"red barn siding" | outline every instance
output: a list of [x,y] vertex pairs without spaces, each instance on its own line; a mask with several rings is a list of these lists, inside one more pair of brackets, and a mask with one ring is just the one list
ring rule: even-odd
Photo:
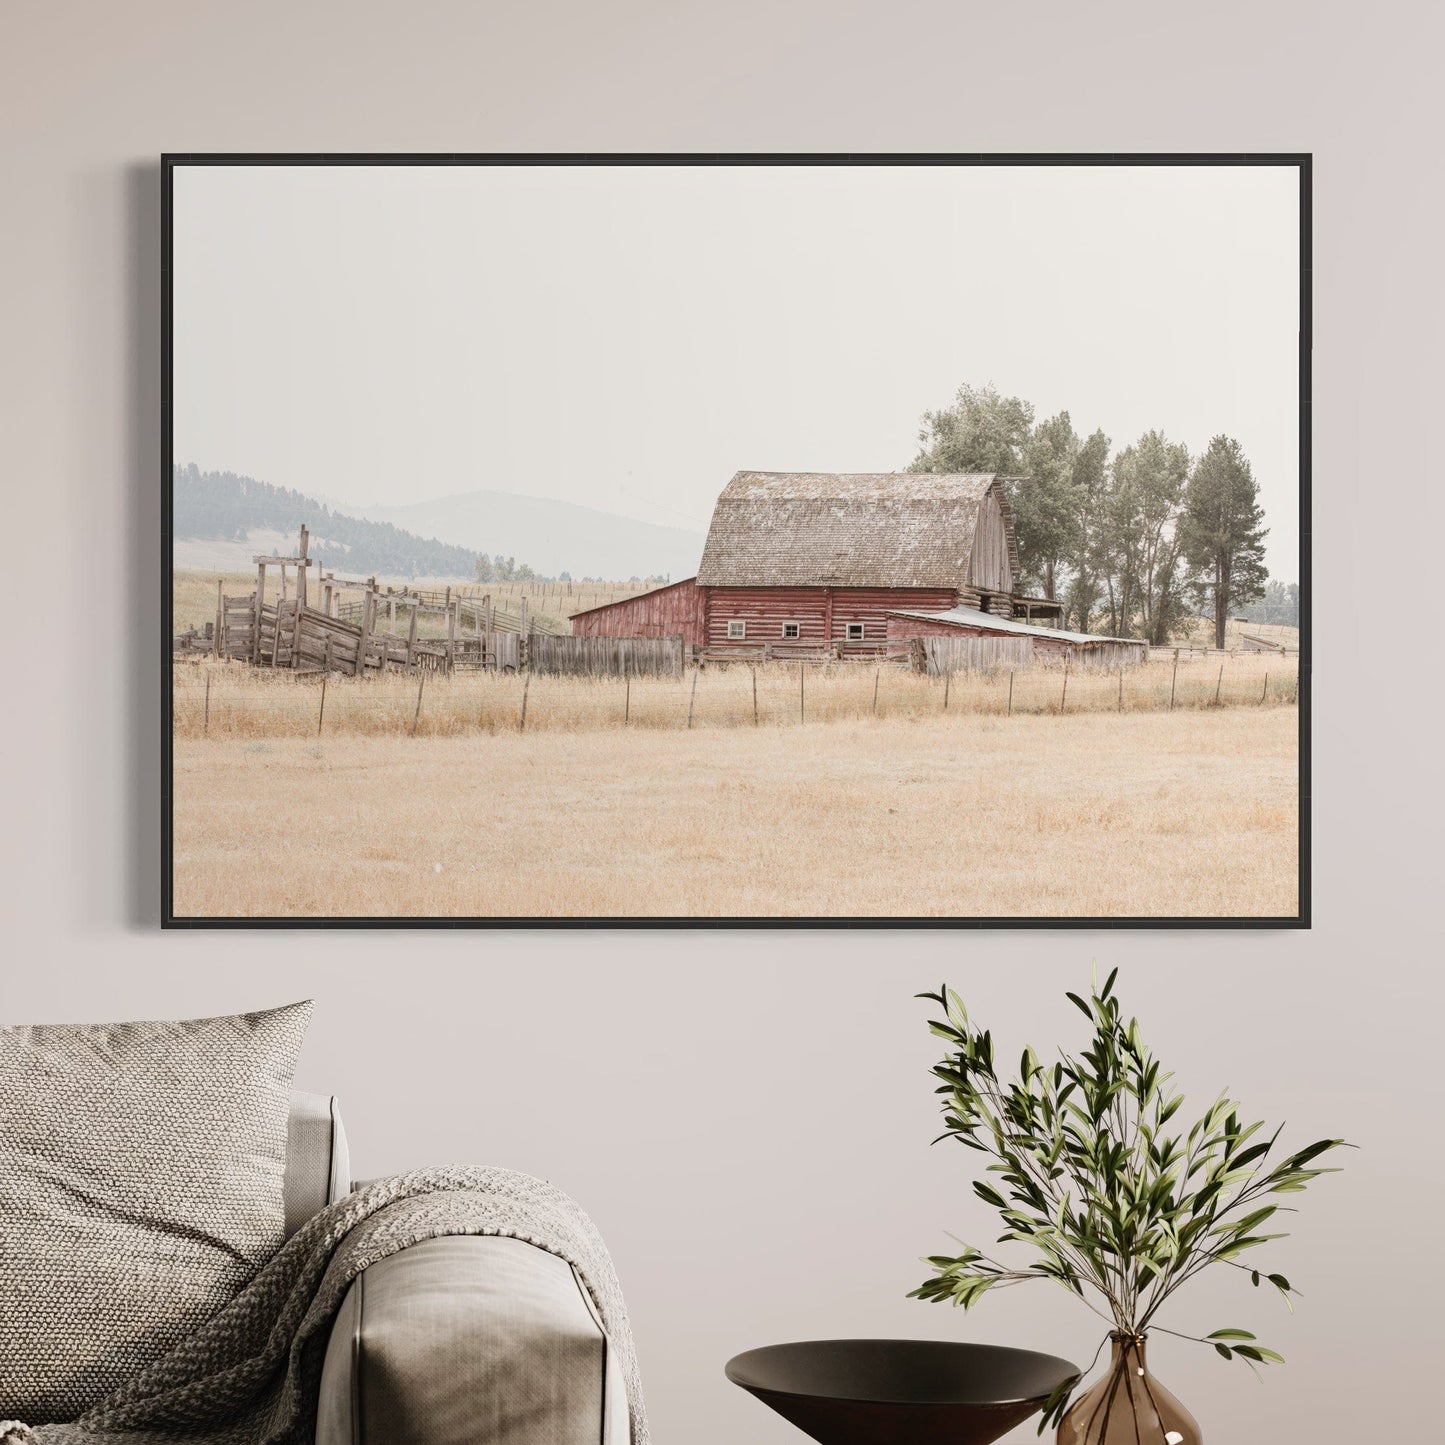
[[[882,645],[888,638],[888,610],[902,607],[944,610],[954,605],[955,593],[949,588],[746,588],[706,587],[706,642],[709,649],[756,649],[764,645],[787,646],[781,632],[784,622],[798,622],[801,634],[792,645],[822,647],[846,643],[848,622],[862,622],[864,627],[863,647]],[[729,640],[726,626],[731,619],[746,623],[746,637]]]
[[682,636],[688,645],[701,645],[704,637],[704,594],[692,578],[639,595],[579,613],[570,618],[573,636],[654,637]]

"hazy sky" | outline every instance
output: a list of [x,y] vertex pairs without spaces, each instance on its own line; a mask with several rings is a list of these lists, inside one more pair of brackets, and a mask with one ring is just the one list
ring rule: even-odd
[[180,167],[175,174],[175,457],[354,503],[395,505],[484,488],[548,496],[703,531],[717,493],[736,469],[882,471],[904,468],[915,454],[920,413],[947,403],[961,382],[989,383],[1033,401],[1040,418],[1066,408],[1081,434],[1102,425],[1117,449],[1154,426],[1198,452],[1219,431],[1238,438],[1252,460],[1267,514],[1271,573],[1297,577],[1297,173],[1284,168],[624,168]]

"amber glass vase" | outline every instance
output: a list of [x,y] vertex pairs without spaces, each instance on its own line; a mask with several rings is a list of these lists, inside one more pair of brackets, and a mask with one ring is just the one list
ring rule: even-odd
[[1180,1402],[1149,1373],[1146,1361],[1146,1340],[1144,1336],[1111,1333],[1111,1361],[1105,1375],[1073,1401],[1056,1434],[1058,1445],[1201,1445],[1203,1436],[1196,1422]]

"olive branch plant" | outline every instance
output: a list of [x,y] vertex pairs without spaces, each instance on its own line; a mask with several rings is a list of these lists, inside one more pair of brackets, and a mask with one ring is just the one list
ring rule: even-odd
[[[991,1291],[1038,1279],[1053,1280],[1080,1298],[1118,1334],[1141,1339],[1151,1329],[1212,1346],[1225,1360],[1241,1359],[1253,1367],[1284,1360],[1243,1328],[1223,1328],[1204,1336],[1184,1334],[1155,1323],[1161,1308],[1203,1269],[1218,1265],[1242,1270],[1256,1287],[1268,1283],[1292,1311],[1290,1280],[1241,1260],[1251,1250],[1287,1236],[1265,1230],[1286,1207],[1272,1199],[1301,1192],[1316,1178],[1338,1170],[1313,1167],[1316,1160],[1346,1141],[1326,1138],[1270,1164],[1282,1126],[1266,1137],[1264,1123],[1242,1124],[1237,1104],[1222,1093],[1189,1128],[1171,1124],[1185,1102],[1142,1038],[1136,1018],[1125,1021],[1114,988],[1116,968],[1100,989],[1096,973],[1090,999],[1066,995],[1094,1026],[1089,1048],[1046,1067],[1031,1048],[1024,1048],[1017,1079],[1005,1084],[997,1072],[992,1034],[973,1023],[960,996],[948,987],[916,996],[938,1004],[945,1016],[930,1023],[930,1031],[947,1042],[948,1054],[934,1069],[946,1128],[942,1136],[988,1156],[997,1183],[974,1181],[975,1195],[999,1211],[1007,1228],[997,1242],[1030,1244],[1041,1257],[1019,1269],[965,1243],[960,1255],[926,1257],[933,1272],[909,1297],[970,1308]],[[1082,1375],[1064,1382],[1045,1405],[1038,1433],[1061,1421]]]

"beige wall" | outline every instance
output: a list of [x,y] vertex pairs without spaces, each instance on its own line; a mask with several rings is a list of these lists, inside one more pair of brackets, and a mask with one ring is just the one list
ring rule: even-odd
[[[1078,1037],[1061,990],[1116,962],[1157,1046],[1196,1094],[1227,1083],[1264,1117],[1287,1116],[1300,1140],[1339,1130],[1365,1147],[1306,1201],[1298,1236],[1278,1257],[1306,1295],[1295,1318],[1225,1282],[1178,1307],[1176,1327],[1254,1326],[1292,1360],[1262,1384],[1191,1346],[1160,1344],[1160,1373],[1199,1413],[1213,1442],[1406,1440],[1428,1428],[1439,1355],[1439,1086],[1427,1060],[1441,1032],[1438,746],[1426,721],[1440,701],[1426,479],[1438,480],[1441,203],[1433,95],[1441,25],[1401,5],[981,6],[956,3],[655,5],[535,4],[68,4],[7,0],[0,44],[0,449],[7,529],[3,894],[8,943],[0,974],[0,1018],[70,1020],[225,1011],[313,994],[319,1003],[301,1082],[343,1095],[360,1174],[455,1158],[505,1163],[546,1175],[580,1196],[609,1235],[631,1301],[659,1440],[705,1445],[796,1439],[721,1379],[729,1353],[774,1338],[857,1333],[996,1338],[1088,1357],[1092,1320],[1055,1293],[1012,1291],[969,1318],[905,1301],[920,1256],[988,1223],[968,1202],[963,1155],[935,1149],[920,989],[950,978],[1012,1046]],[[555,149],[1314,150],[1316,164],[1316,929],[1310,934],[307,934],[160,936],[154,925],[159,884],[159,151]]]

